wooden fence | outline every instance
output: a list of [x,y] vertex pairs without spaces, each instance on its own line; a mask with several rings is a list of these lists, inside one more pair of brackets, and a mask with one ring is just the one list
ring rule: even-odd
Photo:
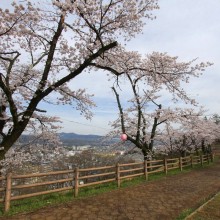
[[[70,190],[74,190],[74,194],[75,198],[78,195],[79,189],[88,186],[96,185],[104,183],[116,181],[118,187],[120,187],[121,182],[125,179],[129,179],[138,176],[145,176],[145,179],[148,180],[148,175],[154,173],[160,172],[164,172],[167,174],[169,170],[175,169],[179,169],[182,171],[184,167],[192,167],[196,164],[201,164],[202,167],[204,163],[208,163],[213,160],[213,155],[202,155],[200,156],[193,156],[176,158],[159,160],[146,161],[137,163],[121,164],[117,164],[114,166],[110,166],[90,168],[83,169],[77,168],[73,170],[58,171],[54,172],[19,175],[9,173],[5,176],[0,176],[0,195],[3,194],[2,198],[0,198],[0,202],[4,204],[4,209],[6,213],[9,210],[11,201],[57,192],[65,191]],[[32,189],[35,188],[43,188],[43,190],[35,192],[27,193],[27,189]],[[19,191],[26,189],[25,193],[18,193]],[[41,177],[50,177],[50,179],[45,180]],[[54,179],[56,175],[56,181]]]

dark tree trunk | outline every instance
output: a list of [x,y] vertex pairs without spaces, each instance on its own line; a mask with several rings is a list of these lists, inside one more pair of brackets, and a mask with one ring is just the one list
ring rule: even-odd
[[13,145],[18,139],[21,135],[26,127],[26,124],[27,126],[29,120],[28,120],[18,123],[16,127],[11,131],[10,132],[9,134],[4,137],[0,146],[1,147],[5,148],[4,149],[0,151],[0,161],[4,159],[7,152]]
[[[158,120],[160,116],[160,112],[158,112],[157,115],[158,116],[154,118],[154,122],[152,127],[150,141],[149,147],[150,151],[152,151],[154,146],[154,138],[156,134],[156,130],[158,125],[164,122],[164,121],[158,123]],[[162,109],[162,105],[160,103],[158,106],[158,110],[161,110]]]
[[208,154],[211,154],[212,152],[212,148],[210,144],[209,143],[207,150]]
[[0,135],[4,136],[3,131],[3,129],[5,125],[6,121],[4,117],[6,110],[6,106],[0,103]]
[[186,157],[186,151],[184,150],[182,151],[181,152],[181,157]]
[[144,157],[144,161],[148,159],[148,153],[146,149],[142,149],[142,152]]
[[201,143],[201,147],[202,151],[203,154],[207,154],[206,153],[205,143],[204,138]]
[[[7,152],[13,145],[18,139],[22,133],[25,129],[28,123],[30,118],[35,110],[37,106],[42,99],[53,91],[54,91],[54,87],[52,90],[52,87],[48,87],[43,93],[39,88],[35,93],[36,96],[32,98],[24,114],[23,115],[22,120],[18,122],[17,123],[18,119],[17,117],[16,125],[14,122],[14,126],[12,129],[8,134],[4,136],[2,141],[0,145],[0,147],[2,147],[5,149],[0,151],[0,160],[4,159]],[[67,76],[59,80],[54,86],[56,88],[72,79],[76,76],[80,74],[83,70],[89,66],[91,62],[102,54],[106,51],[116,46],[117,46],[117,42],[113,42],[105,46],[95,53],[93,54],[87,59],[85,61],[79,68],[72,72]],[[46,63],[50,63],[45,66],[45,72],[50,71],[50,68],[48,68],[48,65],[50,65],[53,59],[53,55],[52,58],[48,56],[50,58],[47,58],[51,61]],[[55,49],[53,46],[51,54],[52,52],[53,54]]]

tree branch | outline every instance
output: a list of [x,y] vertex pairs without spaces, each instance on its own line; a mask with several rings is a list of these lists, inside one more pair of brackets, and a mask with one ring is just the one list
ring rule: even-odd
[[115,41],[99,49],[96,53],[92,54],[86,59],[85,60],[77,69],[73,71],[68,75],[64,77],[52,85],[48,88],[42,93],[42,97],[44,97],[48,95],[50,93],[55,89],[72,79],[78,75],[91,64],[93,60],[94,60],[101,55],[100,54],[104,53],[104,52],[109,50],[117,46],[117,42]]
[[90,66],[92,66],[96,67],[100,69],[106,70],[111,72],[117,76],[124,74],[126,72],[123,72],[119,73],[119,72],[112,68],[107,66],[103,66],[95,63],[90,63]]
[[126,132],[124,121],[124,116],[123,109],[120,102],[119,95],[114,87],[112,87],[112,89],[115,94],[118,106],[118,107],[120,114],[121,124],[121,128],[123,133],[127,133]]

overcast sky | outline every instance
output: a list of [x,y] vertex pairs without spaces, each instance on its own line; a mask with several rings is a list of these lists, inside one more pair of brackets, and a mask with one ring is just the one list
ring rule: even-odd
[[[208,109],[207,116],[216,113],[220,114],[220,95],[219,91],[220,87],[220,0],[159,0],[160,10],[155,12],[157,19],[152,21],[148,21],[143,34],[138,36],[126,45],[129,50],[136,50],[143,54],[152,53],[153,51],[166,52],[172,56],[178,56],[180,61],[188,61],[197,57],[199,61],[209,61],[215,64],[208,68],[200,78],[193,79],[189,85],[188,83],[186,89],[191,96],[196,98],[197,101]],[[90,74],[82,74],[73,80],[71,84],[75,88],[86,88],[89,93],[94,94],[94,100],[98,107],[93,109],[94,115],[92,122],[86,120],[75,110],[71,107],[56,107],[48,109],[48,114],[60,116],[63,121],[63,129],[60,131],[84,134],[98,134],[102,135],[107,133],[110,127],[108,125],[109,121],[116,119],[118,111],[115,99],[110,88],[112,85],[107,79],[104,73],[100,72],[95,72]],[[0,0],[0,2],[6,2],[6,0]]]

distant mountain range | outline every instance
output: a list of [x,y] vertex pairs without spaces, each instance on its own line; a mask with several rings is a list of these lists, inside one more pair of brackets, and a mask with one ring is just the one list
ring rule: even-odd
[[78,146],[87,145],[96,146],[100,146],[101,143],[104,137],[103,136],[88,134],[90,135],[84,135],[73,133],[60,133],[59,135],[60,139],[66,147],[67,146]]
[[[110,141],[104,141],[104,136],[90,134],[88,135],[84,135],[73,133],[64,133],[64,132],[58,134],[60,139],[64,146],[82,146],[87,145],[100,147],[102,146],[106,146],[116,142],[119,139],[115,139]],[[21,143],[27,143],[34,139],[34,136],[32,135],[24,135],[26,134],[22,135],[20,139]],[[40,141],[39,142],[40,144]]]
[[67,133],[61,132],[63,133],[59,133],[60,138],[65,139],[94,139],[103,138],[103,136],[90,134],[86,135],[79,134],[73,133]]

